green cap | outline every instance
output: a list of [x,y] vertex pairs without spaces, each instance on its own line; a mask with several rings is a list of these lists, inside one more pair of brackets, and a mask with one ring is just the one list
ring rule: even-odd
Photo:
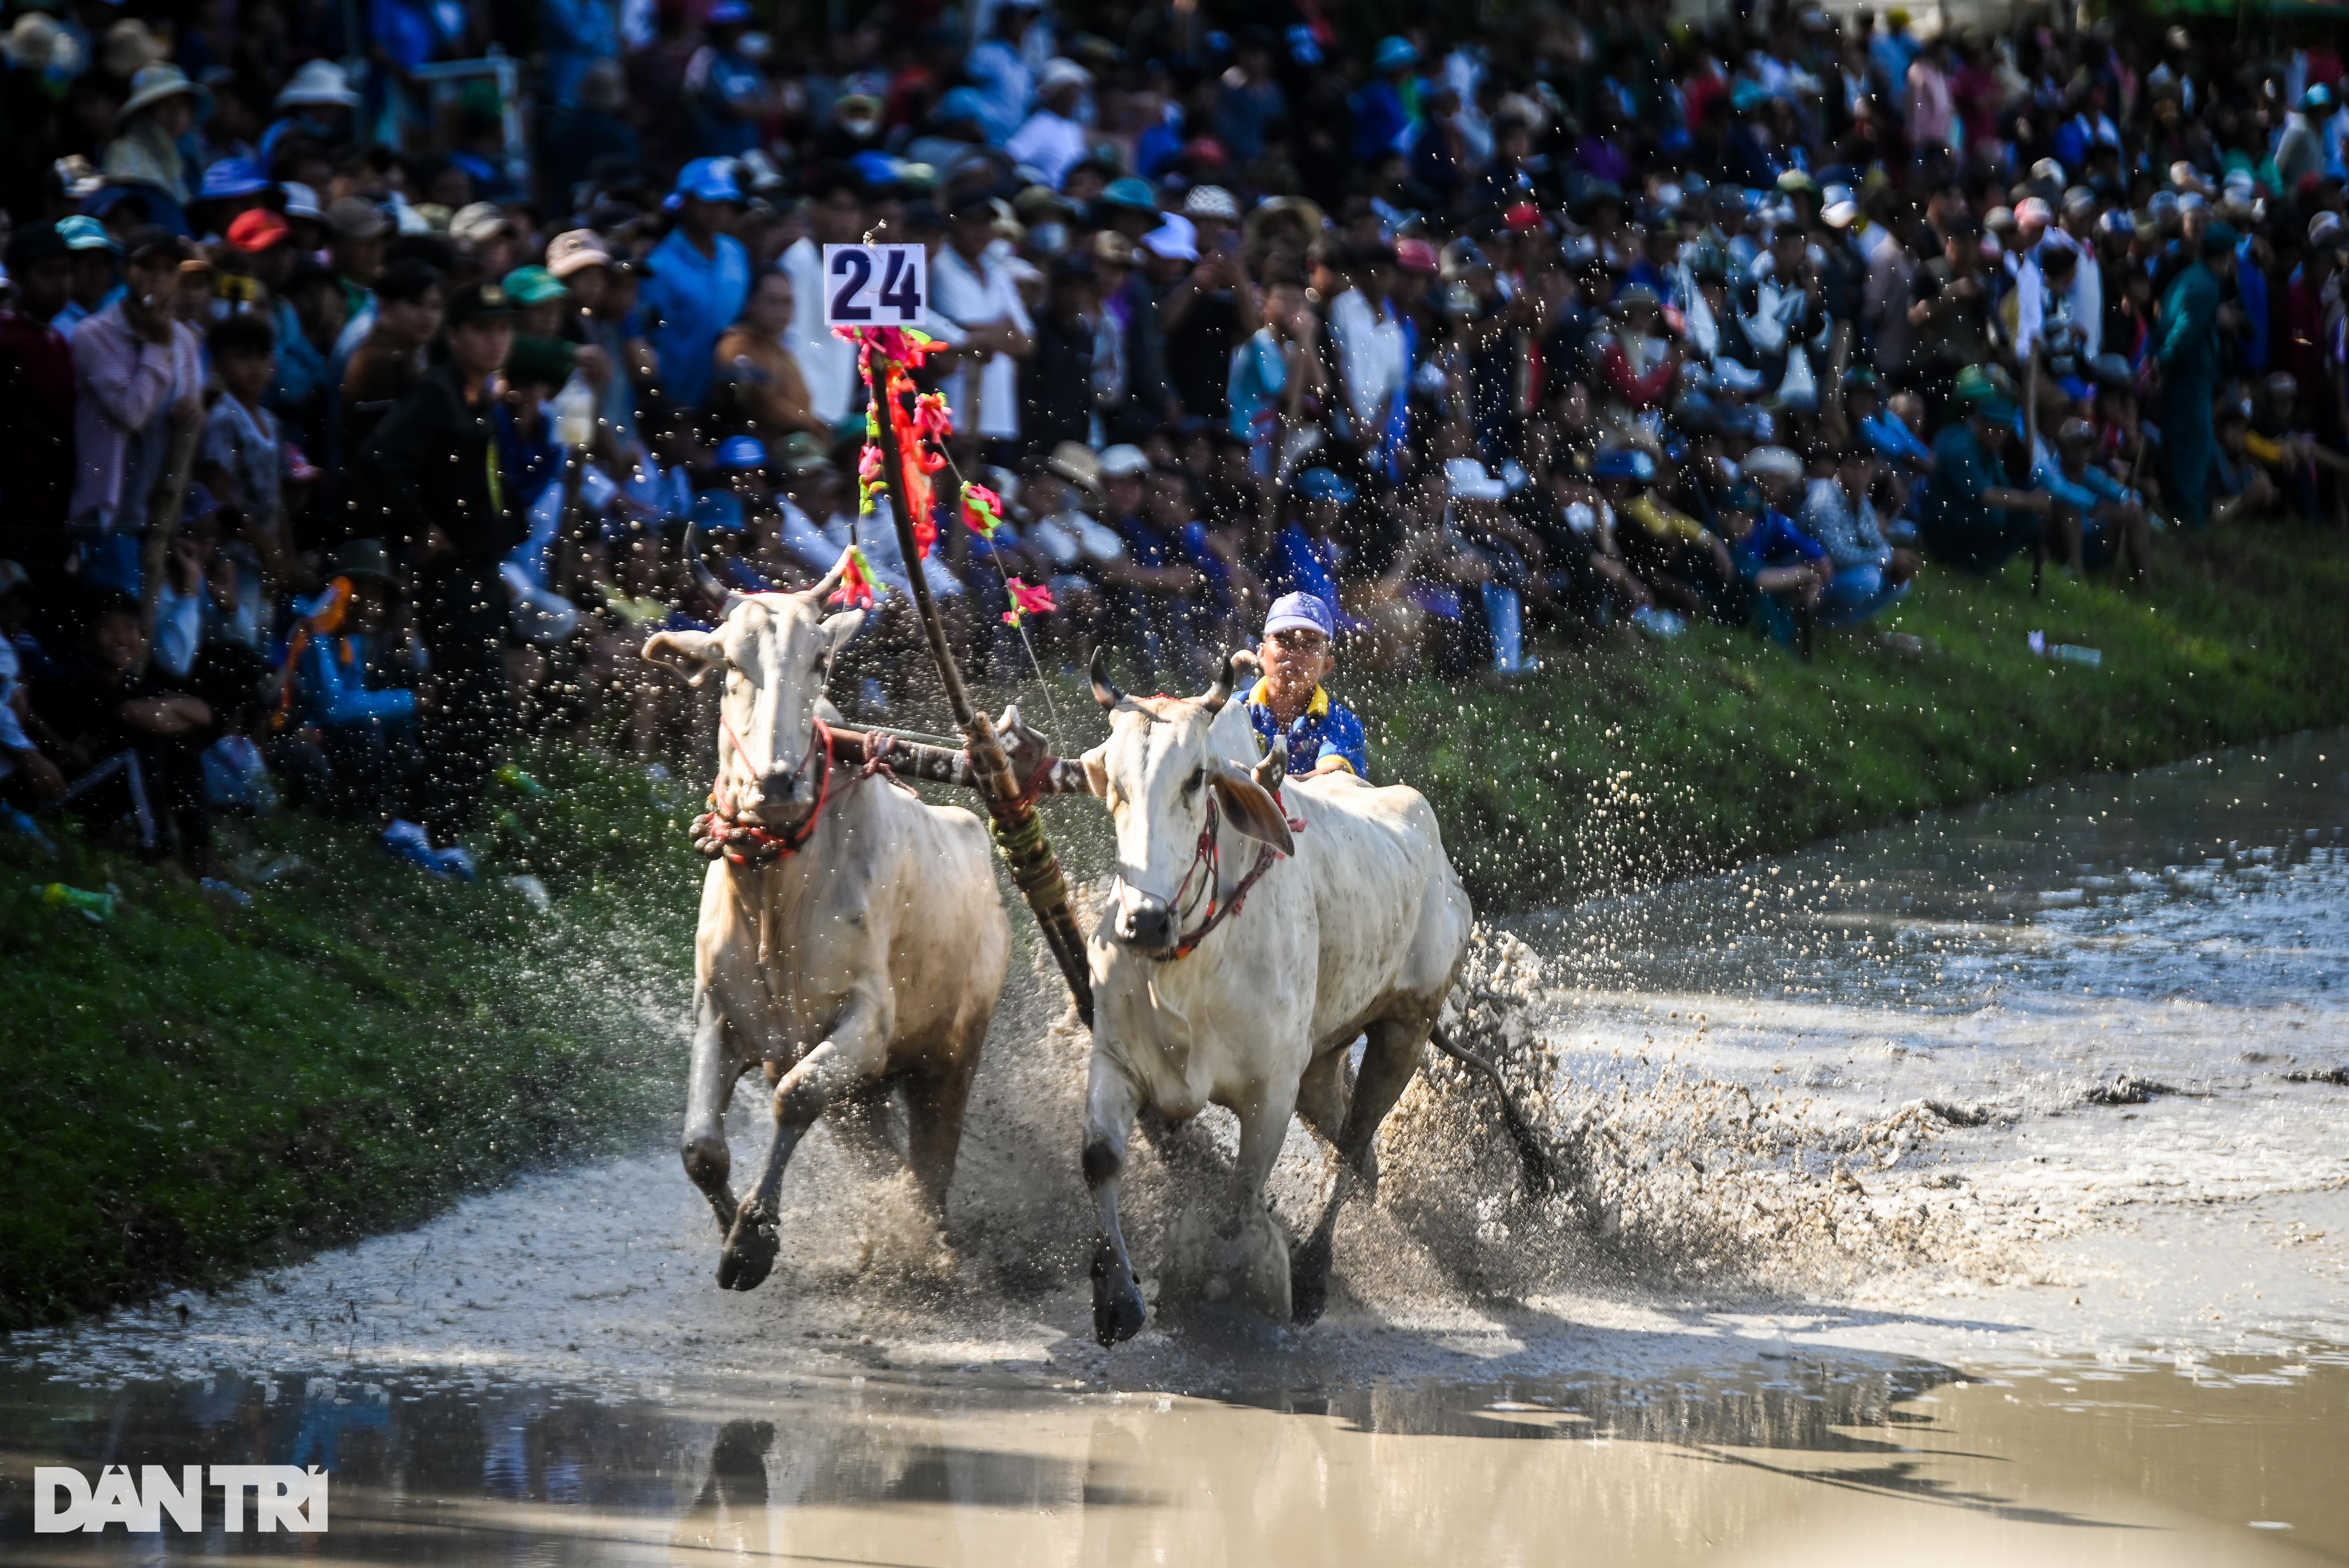
[[502,286],[518,306],[525,308],[567,297],[569,293],[567,286],[544,267],[533,265],[518,268],[508,273],[502,281]]

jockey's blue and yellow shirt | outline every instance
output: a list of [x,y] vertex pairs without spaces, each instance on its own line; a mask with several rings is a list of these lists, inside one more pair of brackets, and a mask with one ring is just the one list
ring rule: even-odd
[[[1355,775],[1367,779],[1366,738],[1362,724],[1348,707],[1331,701],[1324,688],[1317,686],[1306,712],[1286,728],[1288,774],[1294,776],[1311,774],[1323,758],[1335,756]],[[1247,715],[1263,749],[1268,753],[1275,739],[1285,734],[1270,706],[1268,680],[1259,679],[1247,699]]]

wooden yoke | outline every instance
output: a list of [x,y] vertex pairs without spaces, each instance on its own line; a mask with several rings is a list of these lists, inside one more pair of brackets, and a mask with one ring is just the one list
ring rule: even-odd
[[1090,1030],[1094,1012],[1083,941],[1071,907],[1070,890],[1028,794],[993,727],[973,706],[947,640],[928,586],[908,498],[916,489],[905,482],[913,456],[900,449],[891,389],[899,366],[874,346],[867,355],[867,387],[879,417],[875,420],[895,530],[914,602],[956,721],[966,740],[965,765],[987,805],[994,833],[1014,881],[1033,911],[1045,940],[1070,988],[1081,1018]]
[[[979,778],[967,749],[913,741],[885,729],[868,731],[829,726],[830,754],[836,766],[885,769],[898,778],[977,789]],[[1014,707],[993,725],[999,736],[1012,735],[1009,754],[1014,777],[1023,779],[1030,797],[1091,793],[1090,785],[1081,762],[1050,756],[1040,733],[1024,725]]]

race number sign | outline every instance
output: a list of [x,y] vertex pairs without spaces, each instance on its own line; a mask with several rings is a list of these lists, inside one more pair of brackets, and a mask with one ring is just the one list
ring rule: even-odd
[[827,327],[918,327],[926,300],[926,252],[918,244],[831,244],[823,247],[824,280],[824,323]]

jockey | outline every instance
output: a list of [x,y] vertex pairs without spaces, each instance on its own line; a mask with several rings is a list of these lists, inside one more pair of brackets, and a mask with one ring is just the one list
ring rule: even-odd
[[1264,673],[1247,698],[1247,714],[1262,748],[1268,752],[1276,737],[1287,738],[1288,772],[1292,778],[1342,770],[1367,779],[1365,731],[1351,710],[1332,701],[1319,683],[1335,668],[1333,612],[1324,600],[1309,593],[1291,593],[1276,601],[1268,618],[1258,655]]

